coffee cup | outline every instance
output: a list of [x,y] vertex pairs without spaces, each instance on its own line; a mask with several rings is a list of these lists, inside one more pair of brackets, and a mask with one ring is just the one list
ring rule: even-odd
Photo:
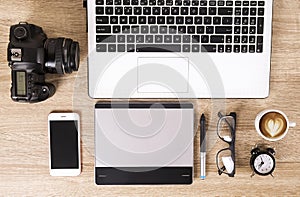
[[280,140],[285,137],[288,132],[289,128],[295,127],[297,123],[291,122],[290,123],[286,115],[286,114],[279,110],[271,109],[267,110],[264,110],[259,113],[256,117],[255,122],[255,126],[257,133],[261,136],[266,140],[271,141],[276,141]]

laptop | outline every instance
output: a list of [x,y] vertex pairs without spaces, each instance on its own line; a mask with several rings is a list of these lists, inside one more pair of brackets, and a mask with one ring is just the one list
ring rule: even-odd
[[95,181],[97,185],[117,185],[140,184],[191,184],[193,181],[193,156],[194,126],[194,112],[192,103],[164,103],[160,104],[152,103],[98,103],[95,107]]
[[89,49],[88,62],[88,85],[90,97],[95,98],[264,98],[269,96],[272,23],[272,14],[273,0],[267,0],[185,0],[90,0],[88,4],[88,45]]

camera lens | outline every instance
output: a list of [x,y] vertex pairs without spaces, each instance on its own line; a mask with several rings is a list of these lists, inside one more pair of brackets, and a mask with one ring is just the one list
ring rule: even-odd
[[27,32],[26,28],[22,26],[19,26],[15,28],[14,31],[14,35],[17,39],[21,40],[27,38]]
[[58,38],[56,39],[49,39],[45,41],[46,58],[47,60],[45,64],[46,71],[49,73],[56,73],[60,74],[71,73],[78,70],[79,66],[80,56],[80,51],[78,42],[74,42],[72,39],[62,38]]

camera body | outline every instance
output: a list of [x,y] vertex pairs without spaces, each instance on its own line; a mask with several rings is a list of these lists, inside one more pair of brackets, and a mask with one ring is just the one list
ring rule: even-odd
[[78,42],[73,42],[73,40],[64,38],[48,39],[42,28],[32,24],[24,23],[19,23],[19,24],[11,26],[10,31],[10,42],[8,45],[8,49],[7,54],[9,65],[12,70],[11,73],[12,80],[11,95],[12,100],[19,102],[30,102],[30,103],[43,101],[55,94],[55,85],[45,82],[45,73],[55,73],[59,74],[72,73],[72,71],[77,71],[79,66],[79,46]]

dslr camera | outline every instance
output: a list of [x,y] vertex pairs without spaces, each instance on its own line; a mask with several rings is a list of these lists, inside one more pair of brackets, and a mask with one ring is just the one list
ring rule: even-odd
[[74,42],[72,39],[64,38],[47,38],[41,27],[31,24],[26,23],[21,23],[11,26],[9,40],[10,38],[10,43],[8,45],[7,57],[11,71],[12,84],[11,91],[11,99],[17,102],[29,102],[31,103],[43,101],[55,94],[55,85],[45,82],[45,73],[69,74],[74,71],[78,71],[80,58],[79,46],[78,42]]

